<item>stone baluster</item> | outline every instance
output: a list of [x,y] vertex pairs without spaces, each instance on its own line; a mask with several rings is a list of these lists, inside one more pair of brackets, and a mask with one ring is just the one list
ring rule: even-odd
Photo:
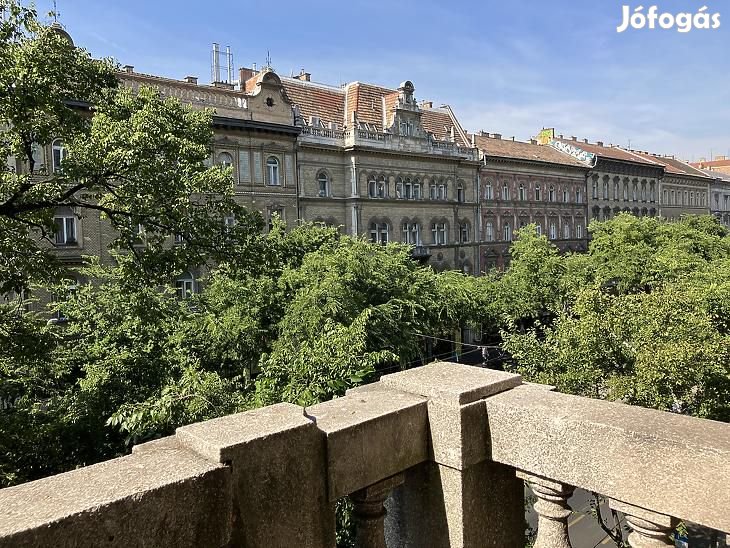
[[357,525],[356,543],[359,548],[386,548],[384,529],[384,522],[386,514],[384,503],[391,490],[404,482],[404,474],[398,474],[355,492],[350,497],[354,505],[353,516]]
[[623,513],[631,531],[628,537],[628,542],[631,548],[658,548],[675,545],[670,535],[677,525],[677,520],[669,516],[653,512],[648,510],[615,500],[610,500],[609,505],[612,509]]
[[573,487],[545,478],[518,471],[516,475],[526,481],[538,499],[534,506],[535,511],[538,515],[538,530],[534,548],[571,548],[568,532],[568,518],[572,511],[567,502],[573,492]]

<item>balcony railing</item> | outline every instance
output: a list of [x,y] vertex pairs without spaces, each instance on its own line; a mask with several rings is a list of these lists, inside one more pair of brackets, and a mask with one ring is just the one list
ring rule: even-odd
[[449,363],[439,363],[385,376],[377,383],[352,390],[344,397],[307,408],[285,403],[179,428],[174,436],[136,446],[131,455],[0,491],[0,547],[193,546],[297,547],[334,548],[336,500],[350,494],[360,547],[524,547],[524,479],[537,496],[538,532],[536,547],[569,548],[567,499],[576,487],[604,494],[612,507],[625,514],[632,547],[670,546],[669,534],[679,518],[721,531],[730,531],[730,428],[728,424],[551,392],[547,387],[522,383],[518,375]]

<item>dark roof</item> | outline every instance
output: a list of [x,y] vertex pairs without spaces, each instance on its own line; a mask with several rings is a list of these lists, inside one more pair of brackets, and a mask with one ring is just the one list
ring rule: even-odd
[[631,153],[638,157],[649,159],[664,166],[666,172],[671,174],[680,175],[686,175],[696,177],[707,178],[706,174],[684,162],[675,158],[653,154],[647,152],[631,151]]
[[647,157],[642,157],[635,155],[630,152],[615,146],[603,146],[592,143],[585,143],[584,141],[563,139],[556,139],[556,140],[575,147],[590,153],[594,154],[600,158],[612,160],[627,161],[635,163],[651,165],[660,168],[661,165]]
[[475,134],[474,137],[477,147],[488,157],[497,157],[547,163],[577,167],[587,168],[586,165],[566,154],[564,154],[549,146],[534,144],[528,142],[514,141],[510,139],[493,138],[485,135]]

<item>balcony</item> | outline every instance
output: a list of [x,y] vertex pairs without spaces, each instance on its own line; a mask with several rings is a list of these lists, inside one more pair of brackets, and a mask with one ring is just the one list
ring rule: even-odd
[[49,546],[61,547],[146,546],[334,547],[334,502],[348,494],[353,502],[358,545],[364,548],[402,547],[486,547],[515,548],[524,546],[524,481],[535,492],[538,527],[537,548],[569,548],[567,500],[575,487],[601,493],[625,518],[632,531],[629,541],[633,547],[672,546],[667,536],[679,518],[721,531],[730,531],[730,425],[717,422],[551,392],[549,387],[523,383],[518,375],[449,363],[437,363],[385,376],[377,383],[349,391],[347,396],[307,408],[285,403],[178,428],[176,435],[137,446],[131,455],[0,491],[0,547]]
[[431,252],[429,247],[421,245],[418,245],[411,248],[411,257],[415,260],[425,263],[429,260],[431,256]]

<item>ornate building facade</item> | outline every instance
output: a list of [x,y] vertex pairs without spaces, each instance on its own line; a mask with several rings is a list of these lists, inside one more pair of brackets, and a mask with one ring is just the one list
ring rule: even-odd
[[585,250],[587,245],[585,180],[588,169],[583,163],[552,148],[539,146],[536,141],[522,142],[502,138],[499,134],[489,134],[481,132],[472,136],[483,160],[480,172],[481,230],[481,247],[480,251],[483,269],[504,268],[510,261],[509,250],[515,231],[531,223],[535,224],[539,233],[544,234],[562,251],[576,251]]

